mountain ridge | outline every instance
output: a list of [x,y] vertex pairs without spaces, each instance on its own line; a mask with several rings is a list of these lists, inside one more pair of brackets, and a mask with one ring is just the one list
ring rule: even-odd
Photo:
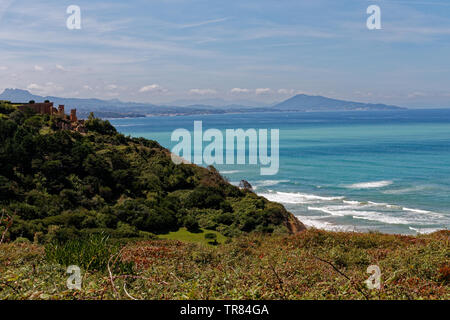
[[118,117],[144,117],[148,115],[178,115],[211,114],[258,112],[289,111],[300,112],[309,112],[348,111],[376,111],[399,110],[406,109],[396,106],[378,103],[367,103],[335,99],[322,96],[316,96],[301,94],[292,97],[276,104],[267,105],[262,103],[259,107],[255,104],[251,105],[245,105],[224,100],[222,101],[230,104],[220,106],[215,106],[199,102],[194,104],[184,105],[157,104],[133,102],[124,102],[118,99],[106,100],[95,98],[67,98],[52,96],[43,96],[35,95],[26,90],[6,88],[0,95],[0,100],[24,103],[30,100],[40,101],[49,100],[57,104],[63,104],[70,108],[77,108],[80,116],[86,118],[90,112],[95,112],[97,116],[109,118]]
[[400,110],[405,108],[403,108],[396,106],[377,103],[368,103],[349,101],[330,98],[322,96],[314,96],[302,94],[298,94],[272,107],[277,110],[302,111],[336,111],[359,110],[363,111],[366,110]]

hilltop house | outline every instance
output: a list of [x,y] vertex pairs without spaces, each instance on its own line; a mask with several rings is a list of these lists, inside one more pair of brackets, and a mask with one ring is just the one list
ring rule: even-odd
[[42,114],[52,115],[57,117],[61,121],[57,121],[57,125],[60,129],[65,130],[72,130],[80,132],[86,132],[84,125],[84,120],[78,120],[76,113],[76,109],[71,109],[70,115],[65,115],[65,109],[64,105],[59,105],[57,110],[54,106],[53,102],[47,101],[40,103],[36,103],[33,101],[31,101],[27,104],[23,104],[18,106],[19,111],[31,110],[37,113]]

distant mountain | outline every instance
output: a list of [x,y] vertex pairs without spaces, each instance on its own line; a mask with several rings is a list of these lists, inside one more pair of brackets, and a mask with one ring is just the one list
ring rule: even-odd
[[51,96],[46,96],[32,95],[29,91],[18,89],[6,89],[0,95],[0,100],[7,100],[13,102],[25,103],[34,100],[37,102],[48,100],[52,102],[56,105],[62,104],[66,106],[66,109],[76,108],[79,117],[86,118],[90,112],[94,112],[97,117],[107,118],[122,117],[143,117],[149,114],[154,115],[177,115],[207,113],[222,113],[225,111],[218,110],[214,107],[205,108],[203,107],[184,107],[160,106],[148,103],[123,102],[117,99],[110,100],[71,98],[66,98]]
[[[94,112],[96,116],[104,118],[125,117],[143,117],[147,115],[178,115],[201,114],[220,114],[234,112],[247,112],[250,108],[253,112],[266,111],[262,108],[259,108],[242,105],[231,105],[229,101],[216,99],[216,102],[221,101],[227,105],[220,107],[204,104],[195,104],[184,106],[171,104],[163,105],[156,105],[148,103],[124,102],[117,99],[110,100],[71,98],[66,98],[51,96],[40,96],[31,94],[29,91],[18,89],[6,89],[0,95],[0,100],[7,100],[13,102],[18,102],[25,103],[31,100],[38,102],[47,100],[51,101],[56,105],[62,104],[66,106],[66,109],[72,108],[76,108],[79,117],[86,118],[90,112]],[[186,100],[184,102],[194,102]]]
[[5,100],[15,102],[19,102],[23,103],[27,102],[31,100],[39,101],[43,99],[43,97],[36,95],[31,94],[30,92],[26,90],[16,89],[6,88],[0,95],[0,100]]
[[[48,100],[52,101],[56,105],[62,104],[66,106],[66,109],[76,108],[80,118],[86,118],[90,112],[94,112],[97,117],[107,118],[130,117],[143,117],[147,115],[183,115],[206,114],[241,113],[256,112],[291,111],[303,112],[320,111],[345,111],[394,110],[398,110],[403,108],[382,104],[375,104],[338,100],[320,96],[298,95],[275,105],[259,105],[233,104],[229,101],[218,99],[210,99],[202,100],[205,102],[226,103],[221,106],[201,103],[191,104],[184,106],[172,104],[162,105],[156,105],[148,103],[124,102],[117,99],[110,100],[71,98],[66,98],[50,96],[41,96],[32,94],[28,91],[19,89],[6,89],[0,95],[0,100],[25,103],[31,100],[38,102]],[[194,101],[184,100],[185,103]],[[179,100],[180,103],[184,101]]]
[[42,96],[31,94],[29,91],[20,89],[13,89],[7,88],[0,95],[0,100],[6,100],[17,103],[26,103],[33,99],[36,102],[42,102],[46,100],[52,101],[56,105],[62,104],[66,106],[66,109],[76,108],[80,118],[87,117],[90,112],[95,112],[97,117],[121,117],[128,116],[133,117],[146,116],[143,114],[124,109],[120,110],[119,105],[123,103],[119,101],[108,101],[97,99],[64,98],[51,96]]
[[399,110],[405,108],[390,105],[380,104],[365,103],[341,100],[334,99],[321,96],[312,96],[303,94],[299,94],[271,107],[272,110],[289,111],[353,111],[357,110],[361,111],[380,110]]

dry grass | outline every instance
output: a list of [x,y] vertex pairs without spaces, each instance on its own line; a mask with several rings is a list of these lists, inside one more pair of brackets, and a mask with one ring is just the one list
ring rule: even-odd
[[[309,230],[294,237],[251,235],[234,239],[232,242],[213,247],[195,243],[185,243],[173,240],[155,240],[130,243],[122,248],[116,261],[133,264],[133,272],[125,274],[117,272],[89,272],[84,275],[82,291],[69,291],[65,286],[66,281],[65,266],[53,266],[42,257],[43,247],[27,244],[3,244],[0,248],[0,298],[17,299],[186,299],[450,299],[449,269],[450,253],[450,232],[446,231],[416,237],[378,234],[339,233],[314,230]],[[382,286],[380,290],[365,288],[364,281],[370,276],[365,271],[370,264],[378,264],[382,273]]]

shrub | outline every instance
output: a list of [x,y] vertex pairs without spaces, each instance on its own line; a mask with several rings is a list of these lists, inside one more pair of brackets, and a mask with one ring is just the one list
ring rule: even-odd
[[212,240],[207,242],[210,244],[215,245],[217,245],[218,244],[217,239],[217,234],[213,233],[207,233],[204,235],[205,239]]
[[196,233],[200,231],[200,229],[198,221],[192,216],[187,216],[184,220],[184,225],[190,233],[191,232]]
[[[102,234],[98,234],[94,235],[90,235],[80,239],[63,242],[55,242],[48,244],[45,248],[46,259],[50,262],[57,263],[64,266],[75,265],[87,270],[105,271],[112,255],[117,254],[120,248],[117,244],[114,245],[109,242],[109,237]],[[129,263],[124,264],[120,262],[116,265],[120,271],[132,272],[132,265]]]
[[14,243],[24,243],[29,244],[31,243],[29,239],[23,237],[19,237],[15,239]]
[[204,237],[206,238],[204,239],[208,239],[212,240],[217,239],[217,235],[214,233],[205,233]]

